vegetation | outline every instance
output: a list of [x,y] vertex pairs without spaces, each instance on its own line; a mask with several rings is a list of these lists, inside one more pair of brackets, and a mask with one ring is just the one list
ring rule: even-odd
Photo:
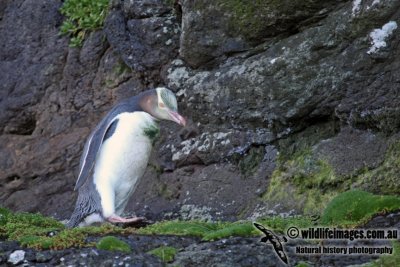
[[400,170],[400,142],[394,142],[389,148],[386,153],[384,160],[380,166],[372,170],[368,170],[361,174],[358,179],[362,185],[372,191],[376,191],[378,188],[380,193],[385,194],[400,194],[400,188],[398,185],[400,182],[400,177],[398,174]]
[[[203,241],[209,241],[216,240],[233,236],[240,236],[244,237],[259,236],[260,232],[252,226],[252,222],[247,221],[235,222],[218,222],[214,223],[197,221],[162,221],[144,228],[138,229],[136,233],[145,234],[183,235],[201,237]],[[290,217],[286,218],[278,217],[272,217],[259,220],[257,221],[272,230],[283,233],[290,226],[296,226],[300,228],[303,228],[311,226],[313,221],[309,218],[303,217]]]
[[163,246],[152,250],[146,253],[159,257],[162,261],[166,263],[171,262],[173,261],[175,256],[177,252],[177,249],[173,247],[167,246]]
[[[66,229],[63,224],[53,219],[39,214],[21,213],[13,213],[6,209],[0,207],[0,239],[14,240],[19,242],[23,246],[38,249],[63,249],[71,247],[91,247],[95,246],[100,249],[129,252],[131,248],[124,242],[110,235],[146,234],[191,236],[200,238],[204,241],[211,241],[233,236],[252,237],[263,235],[253,226],[251,221],[225,222],[181,221],[162,221],[146,227],[138,229],[127,228],[123,229],[109,224],[104,224],[98,227],[91,226],[82,228]],[[400,197],[394,196],[380,196],[357,190],[352,190],[339,195],[330,202],[321,217],[320,224],[328,226],[350,226],[361,225],[376,214],[400,209]],[[257,220],[261,224],[277,233],[285,233],[288,227],[295,226],[300,229],[307,228],[315,224],[311,218],[298,216],[299,217],[270,217]],[[164,247],[148,252],[161,257],[167,263],[176,252],[170,248]],[[89,236],[104,236],[97,244],[87,243],[85,239]],[[382,257],[382,261],[390,261],[387,259]]]
[[[205,241],[216,240],[233,236],[259,236],[260,232],[253,227],[251,222],[247,221],[239,222],[219,222],[183,221],[164,221],[139,229],[126,228],[124,229],[108,224],[104,224],[98,227],[93,226],[81,228],[66,229],[63,224],[51,218],[43,216],[39,214],[21,213],[12,213],[6,209],[0,208],[0,239],[14,240],[19,242],[23,246],[38,249],[63,249],[71,247],[79,247],[96,246],[101,249],[114,249],[114,247],[119,247],[119,242],[111,237],[105,237],[96,244],[85,242],[87,236],[123,235],[135,233],[140,234],[153,234],[176,235],[192,236],[201,238]],[[260,220],[258,221],[272,230],[280,232],[284,232],[288,226],[295,226],[302,228],[310,226],[312,222],[309,218],[299,217],[284,218],[278,217],[273,217]]]
[[400,209],[400,197],[394,196],[381,196],[358,190],[352,190],[343,193],[334,198],[329,204],[325,210],[321,218],[321,223],[327,225],[356,225],[365,222],[375,214]]
[[248,176],[252,175],[256,171],[264,156],[264,148],[265,147],[262,146],[258,147],[254,147],[249,150],[246,154],[245,157],[241,158],[238,164],[239,168],[240,171],[243,175]]
[[60,33],[71,37],[70,44],[71,47],[80,47],[85,37],[88,32],[96,30],[102,27],[107,13],[108,4],[109,0],[66,0],[60,10],[61,13],[66,17],[60,29]]
[[378,259],[377,260],[370,263],[368,263],[363,267],[389,267],[398,266],[398,264],[400,261],[400,243],[398,242],[392,242],[393,247],[394,251],[392,255],[386,255],[382,256]]
[[106,236],[102,238],[101,238],[96,245],[97,250],[98,249],[112,251],[118,251],[127,253],[131,252],[131,247],[125,242],[113,236]]
[[278,158],[278,165],[275,171],[273,172],[268,190],[263,196],[263,199],[271,203],[285,203],[287,199],[294,199],[293,203],[298,203],[296,209],[303,210],[304,214],[312,215],[316,214],[320,214],[327,204],[338,192],[346,190],[349,186],[349,181],[345,181],[342,177],[335,175],[334,170],[326,161],[314,158],[311,149],[305,148],[294,153],[292,157],[284,160]]
[[86,243],[85,240],[88,235],[106,235],[111,233],[116,234],[122,234],[129,233],[129,229],[122,229],[109,224],[105,224],[99,227],[88,227],[82,228],[66,229],[63,224],[49,217],[45,217],[39,214],[23,213],[12,213],[8,210],[0,207],[0,239],[14,240],[20,242],[21,246],[39,249],[63,249],[71,247],[76,247],[93,246],[93,244]]

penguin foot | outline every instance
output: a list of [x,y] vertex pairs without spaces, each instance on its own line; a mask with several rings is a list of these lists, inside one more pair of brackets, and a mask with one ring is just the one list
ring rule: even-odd
[[145,218],[144,217],[140,217],[124,218],[114,214],[107,218],[107,222],[108,221],[112,223],[132,223],[139,222],[145,220]]

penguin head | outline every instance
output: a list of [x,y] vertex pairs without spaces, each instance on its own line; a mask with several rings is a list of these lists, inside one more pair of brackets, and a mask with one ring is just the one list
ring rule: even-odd
[[173,121],[183,126],[187,125],[186,124],[186,119],[178,113],[177,101],[175,96],[173,92],[168,89],[164,87],[158,87],[152,92],[156,91],[146,103],[142,109],[147,112],[151,115],[157,119],[162,120],[168,120]]

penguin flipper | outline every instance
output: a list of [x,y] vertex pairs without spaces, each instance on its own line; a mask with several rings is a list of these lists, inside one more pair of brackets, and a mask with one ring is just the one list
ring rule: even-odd
[[94,131],[90,134],[85,144],[84,149],[80,162],[79,175],[75,185],[74,190],[79,189],[86,181],[90,173],[94,166],[97,155],[104,140],[108,130],[118,121],[117,115],[119,114],[118,109],[115,109],[110,112],[97,126]]

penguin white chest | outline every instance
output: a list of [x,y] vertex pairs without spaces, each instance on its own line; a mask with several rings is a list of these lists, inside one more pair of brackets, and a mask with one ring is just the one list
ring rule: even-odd
[[102,145],[96,160],[94,171],[94,183],[100,195],[103,209],[103,216],[108,217],[116,213],[122,213],[130,196],[135,188],[139,180],[144,174],[150,155],[152,147],[152,141],[146,134],[146,129],[152,129],[157,132],[158,128],[152,117],[148,113],[142,112],[134,112],[132,113],[121,113],[115,118],[117,125],[113,134]]

